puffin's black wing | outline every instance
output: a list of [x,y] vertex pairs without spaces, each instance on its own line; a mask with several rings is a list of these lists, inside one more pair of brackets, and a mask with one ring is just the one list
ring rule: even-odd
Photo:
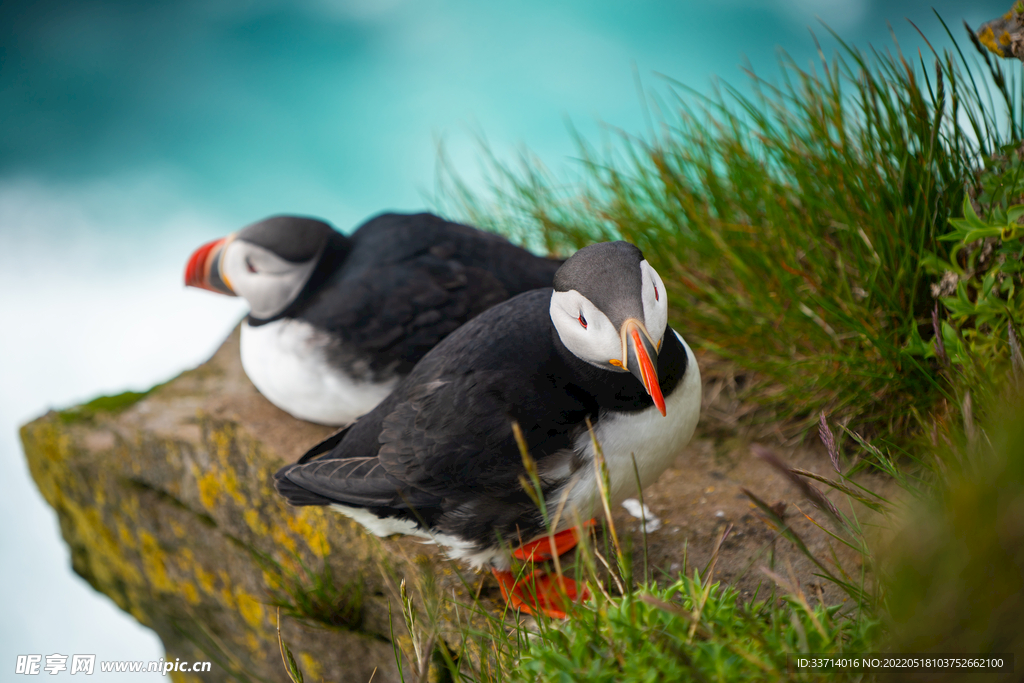
[[277,489],[292,505],[325,505],[337,503],[353,507],[384,508],[399,510],[411,508],[428,508],[436,506],[440,501],[437,497],[413,489],[400,480],[389,475],[376,457],[327,458],[283,468],[275,476]]
[[543,470],[547,458],[571,453],[578,424],[597,408],[584,392],[566,391],[566,373],[553,353],[548,305],[551,290],[537,290],[513,299],[477,317],[432,350],[384,402],[350,428],[344,439],[323,459],[283,469],[279,476],[333,501],[362,507],[435,508],[466,495],[498,497],[522,494],[519,479],[524,470],[511,425],[514,420],[522,426],[528,450]]
[[311,299],[300,316],[339,339],[337,365],[352,364],[346,355],[372,358],[370,370],[407,374],[423,355],[454,330],[483,311],[521,292],[549,286],[560,261],[537,257],[497,236],[443,220],[430,214],[407,215],[386,214],[370,220],[352,236],[352,247],[344,268]]
[[440,379],[433,383],[417,387],[419,395],[400,404],[383,420],[378,458],[385,470],[392,476],[400,477],[407,485],[441,496],[472,491],[485,491],[519,486],[518,477],[524,468],[512,433],[513,410],[507,396],[497,390],[503,375],[472,372],[462,376]]
[[519,476],[524,470],[518,446],[513,436],[512,422],[520,424],[531,456],[540,463],[553,454],[572,448],[576,425],[596,410],[596,405],[585,393],[567,390],[574,377],[555,350],[549,312],[550,288],[522,294],[482,314],[453,334],[422,360],[405,384],[402,401],[397,401],[381,421],[379,459],[389,473],[420,489],[440,495],[519,488]]
[[539,257],[513,244],[503,237],[465,225],[448,221],[430,213],[410,214],[386,213],[373,218],[365,223],[352,235],[353,253],[358,252],[359,258],[352,258],[346,265],[346,272],[358,276],[359,269],[373,266],[403,263],[427,251],[442,260],[455,260],[467,266],[486,270],[513,296],[531,290],[551,286],[554,275],[564,260]]
[[442,261],[427,252],[404,264],[382,266],[365,272],[357,279],[346,279],[322,293],[321,299],[334,301],[330,306],[312,307],[303,317],[343,341],[339,348],[372,356],[371,369],[377,371],[388,369],[401,374],[408,373],[419,359],[445,337],[474,316],[508,297],[507,291],[487,271],[466,267],[455,261]]
[[[374,455],[358,455],[365,450],[358,433],[350,442],[344,441],[320,459],[297,464],[282,471],[278,477],[298,487],[300,491],[286,491],[279,482],[278,489],[294,503],[312,493],[324,500],[319,504],[336,503],[359,507],[402,509],[437,508],[446,496],[475,489],[480,492],[493,488],[518,487],[518,474],[523,469],[516,449],[507,449],[507,442],[514,444],[510,422],[500,402],[486,396],[465,396],[459,389],[476,386],[479,377],[440,380],[410,387],[414,395],[394,404],[392,410],[376,417],[379,449]],[[471,424],[473,431],[465,431]]]

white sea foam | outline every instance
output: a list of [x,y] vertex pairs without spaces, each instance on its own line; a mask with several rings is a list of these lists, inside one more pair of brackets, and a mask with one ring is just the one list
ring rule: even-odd
[[164,653],[158,638],[71,572],[68,551],[59,534],[55,514],[44,502],[29,477],[16,436],[16,426],[52,408],[68,406],[100,394],[147,388],[208,357],[244,312],[244,302],[184,288],[182,278],[185,263],[194,246],[232,228],[187,208],[157,176],[134,177],[63,187],[27,179],[0,179],[0,414],[0,516],[18,523],[0,526],[0,555],[13,561],[0,563],[0,584],[20,587],[9,593],[6,605],[11,618],[0,624],[0,661],[14,661],[16,655],[35,652],[94,653],[110,659],[155,660]]

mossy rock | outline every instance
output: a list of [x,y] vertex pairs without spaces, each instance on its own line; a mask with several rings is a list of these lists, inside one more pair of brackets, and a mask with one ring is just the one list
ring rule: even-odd
[[103,397],[67,411],[50,413],[21,428],[21,436],[31,472],[45,499],[57,511],[75,572],[160,636],[171,659],[213,661],[215,674],[202,674],[202,680],[285,680],[277,636],[277,604],[281,604],[281,633],[309,680],[360,681],[393,681],[398,680],[387,602],[395,603],[395,633],[404,634],[393,577],[432,572],[449,596],[466,593],[462,583],[438,552],[410,540],[381,541],[364,533],[354,522],[323,508],[290,508],[273,489],[272,477],[276,469],[331,433],[331,429],[295,420],[268,404],[247,381],[238,361],[237,330],[208,363],[148,392]]
[[[330,434],[332,429],[294,419],[267,402],[249,382],[240,366],[237,329],[207,363],[147,392],[130,392],[43,416],[22,428],[21,435],[30,470],[43,496],[57,512],[76,572],[161,637],[169,657],[214,662],[213,674],[202,674],[203,683],[220,680],[287,681],[277,638],[277,605],[281,604],[281,632],[308,681],[400,681],[395,652],[413,653],[402,615],[398,586],[406,578],[418,610],[430,601],[443,647],[458,653],[464,628],[480,616],[473,610],[500,610],[497,584],[447,560],[433,547],[413,538],[376,539],[347,518],[322,508],[292,508],[273,490],[272,473]],[[651,579],[672,581],[680,572],[707,567],[724,526],[734,527],[717,560],[715,576],[750,596],[763,577],[756,567],[771,560],[791,567],[808,592],[833,605],[842,599],[833,585],[821,583],[810,560],[777,541],[777,533],[754,513],[742,489],[751,489],[768,501],[799,500],[783,477],[750,459],[749,443],[766,435],[708,420],[693,442],[644,497],[665,526],[643,539],[638,521],[620,508],[613,516],[625,546],[636,549],[635,568],[646,567]],[[822,448],[800,446],[776,449],[791,464],[824,472],[830,467]],[[793,514],[790,523],[818,557],[831,557],[828,537],[811,522]],[[735,409],[721,391],[711,391],[710,415]],[[701,357],[702,373],[709,386],[724,378]],[[860,559],[840,547],[832,549],[853,570]],[[480,605],[466,609],[479,594]]]

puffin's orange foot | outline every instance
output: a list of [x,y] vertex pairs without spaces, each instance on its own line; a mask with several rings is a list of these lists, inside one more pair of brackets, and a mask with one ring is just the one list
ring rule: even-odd
[[566,601],[577,602],[591,597],[585,587],[581,588],[574,579],[549,574],[543,570],[536,570],[524,576],[517,582],[513,573],[491,569],[498,582],[503,596],[509,605],[528,614],[536,615],[538,611],[550,617],[562,619],[566,618]]
[[[538,611],[550,617],[565,619],[566,600],[576,602],[590,598],[589,592],[572,579],[550,574],[544,570],[538,569],[524,576],[517,582],[513,573],[491,569],[498,582],[503,596],[509,605],[532,615],[536,615]],[[567,552],[578,544],[580,535],[579,528],[570,528],[559,533],[524,544],[512,553],[514,557],[525,562],[536,562],[549,560]],[[581,526],[586,527],[595,524],[592,518]]]
[[[524,561],[544,561],[563,554],[567,552],[578,544],[581,529],[574,527],[555,534],[551,537],[546,536],[522,545],[513,552],[513,556]],[[582,527],[588,527],[594,524],[596,520],[592,519],[582,525]],[[552,543],[555,546],[552,553]]]

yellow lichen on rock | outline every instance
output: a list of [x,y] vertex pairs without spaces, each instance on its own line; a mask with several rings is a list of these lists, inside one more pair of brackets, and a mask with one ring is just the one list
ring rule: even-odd
[[256,598],[248,594],[240,589],[236,589],[235,594],[236,602],[239,612],[246,622],[255,629],[259,629],[265,626],[264,622],[266,618],[264,607]]
[[168,576],[166,569],[166,555],[155,537],[146,531],[142,531],[139,535],[141,542],[141,557],[145,574],[153,588],[158,591],[171,592],[174,587]]
[[192,464],[191,472],[197,483],[202,504],[209,510],[217,509],[225,497],[230,497],[238,506],[245,506],[247,501],[241,490],[236,473],[229,461],[233,432],[232,427],[225,427],[211,432],[211,439],[215,446],[214,457],[204,471],[196,464]]
[[[74,410],[45,415],[20,430],[26,458],[39,490],[58,515],[75,571],[133,616],[159,633],[170,659],[215,662],[212,673],[200,675],[170,674],[177,681],[281,680],[274,603],[283,603],[282,630],[311,680],[368,680],[375,667],[377,683],[398,681],[387,611],[393,580],[384,576],[382,566],[415,573],[407,558],[419,553],[422,546],[378,541],[348,519],[320,508],[290,508],[273,489],[273,474],[283,463],[271,443],[297,453],[323,439],[328,430],[291,419],[265,402],[245,379],[237,360],[237,336],[202,370],[184,374],[119,412]],[[447,595],[459,590],[452,578],[441,574]],[[346,629],[368,628],[366,634]]]
[[265,536],[269,534],[270,530],[267,524],[261,519],[258,510],[251,508],[244,511],[243,515],[246,523],[254,534],[261,536]]
[[307,677],[314,681],[323,680],[323,668],[314,656],[307,652],[303,651],[298,654],[298,659]]
[[204,570],[202,566],[196,564],[194,568],[195,573],[199,586],[206,595],[214,596],[216,589],[214,584],[215,578],[213,574]]
[[305,541],[308,548],[322,558],[330,553],[330,545],[327,539],[327,521],[324,508],[305,507],[300,509],[294,514],[284,518],[287,528]]

